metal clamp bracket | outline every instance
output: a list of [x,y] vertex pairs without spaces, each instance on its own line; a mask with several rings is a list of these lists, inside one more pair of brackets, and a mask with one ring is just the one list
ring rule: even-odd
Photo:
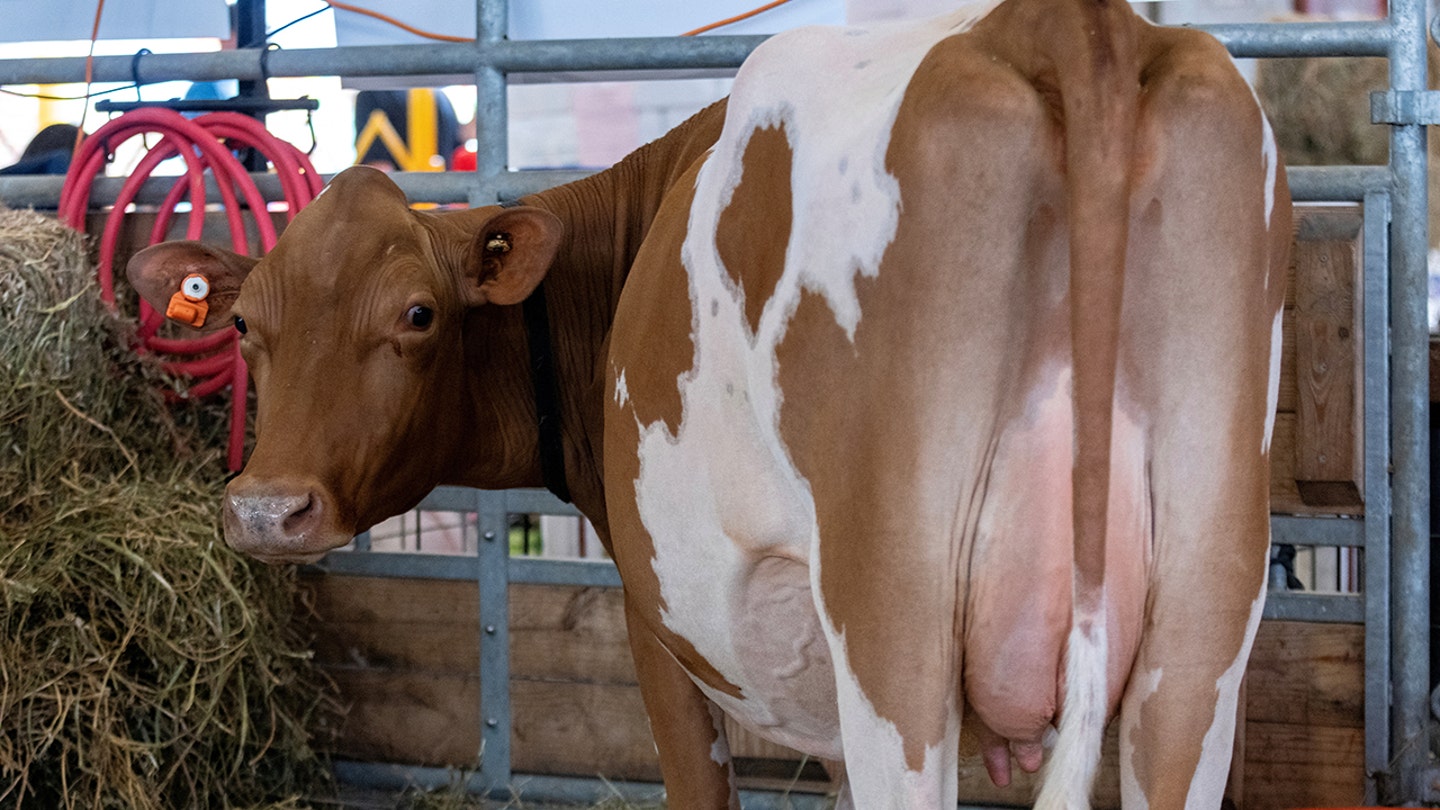
[[1372,123],[1395,125],[1433,125],[1440,124],[1440,91],[1401,91],[1392,90],[1371,92],[1371,113]]

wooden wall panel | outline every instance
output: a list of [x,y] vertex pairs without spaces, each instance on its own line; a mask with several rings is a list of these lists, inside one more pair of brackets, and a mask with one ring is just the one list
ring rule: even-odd
[[1318,507],[1359,504],[1362,489],[1361,362],[1362,330],[1358,307],[1360,215],[1344,211],[1319,210],[1302,217],[1294,251],[1294,349],[1296,356],[1296,422],[1295,473],[1299,492],[1306,504]]
[[1298,807],[1360,805],[1365,787],[1363,739],[1364,653],[1364,629],[1362,625],[1291,622],[1262,622],[1246,673],[1246,742],[1244,754],[1244,810],[1281,810]]
[[[324,576],[305,580],[320,618],[312,627],[318,660],[335,680],[351,710],[334,753],[363,760],[474,767],[479,743],[478,625],[474,583]],[[511,595],[513,739],[516,771],[654,781],[660,776],[626,641],[620,590],[515,585]],[[1354,803],[1363,791],[1363,629],[1357,625],[1262,622],[1247,675],[1243,792],[1245,810],[1278,810],[1295,806]],[[818,769],[799,755],[730,724],[732,749],[747,785],[777,787],[803,772],[796,789],[825,790],[826,782]],[[1034,777],[1015,771],[1016,785],[1002,790],[990,784],[972,738],[962,735],[961,794],[971,803],[1024,804],[1033,793]],[[1096,792],[1096,808],[1119,807],[1116,728],[1110,728]]]
[[1282,322],[1283,339],[1276,430],[1272,446],[1272,511],[1279,514],[1363,514],[1361,477],[1363,404],[1360,394],[1363,347],[1358,295],[1361,217],[1360,206],[1301,205],[1296,208],[1297,238],[1291,257]]
[[480,742],[478,665],[469,676],[430,672],[420,672],[373,667],[323,666],[337,686],[342,704],[347,708],[332,753],[342,759],[472,768],[477,764]]
[[517,772],[589,776],[603,776],[610,779],[660,781],[660,773],[646,714],[638,686],[564,681],[522,680],[512,680],[513,727],[512,738],[512,768]]
[[1281,810],[1304,807],[1356,807],[1363,804],[1365,784],[1363,764],[1363,729],[1320,726],[1301,726],[1253,721],[1248,723],[1245,768],[1244,810]]

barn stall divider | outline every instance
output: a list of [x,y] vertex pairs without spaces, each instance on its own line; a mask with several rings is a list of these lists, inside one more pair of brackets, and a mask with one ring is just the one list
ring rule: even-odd
[[[1424,0],[1391,0],[1388,19],[1364,22],[1221,25],[1206,27],[1238,57],[1373,56],[1388,59],[1390,88],[1372,96],[1372,120],[1390,127],[1389,165],[1291,168],[1290,181],[1295,201],[1359,203],[1359,321],[1363,337],[1357,384],[1363,419],[1355,462],[1364,515],[1275,514],[1271,520],[1275,544],[1361,549],[1363,574],[1358,594],[1271,593],[1264,615],[1269,620],[1363,625],[1363,760],[1366,800],[1395,804],[1440,800],[1440,771],[1431,764],[1429,466],[1427,290],[1426,124],[1440,123],[1440,95],[1426,90],[1427,20]],[[238,79],[255,83],[271,76],[369,76],[473,74],[477,88],[477,169],[466,173],[396,173],[395,180],[414,200],[492,204],[583,176],[578,172],[507,171],[507,83],[514,74],[600,71],[733,70],[763,38],[750,36],[587,40],[507,41],[508,0],[478,0],[476,42],[270,51],[247,49],[199,54],[146,55],[138,68],[146,81]],[[525,776],[512,771],[511,652],[509,601],[512,584],[618,588],[619,579],[610,563],[510,558],[506,539],[511,514],[575,514],[573,509],[541,491],[486,492],[441,488],[420,508],[473,514],[480,539],[474,557],[368,552],[364,536],[353,551],[331,553],[320,565],[333,576],[412,578],[472,583],[478,589],[479,665],[479,768],[463,776],[473,789],[507,795],[516,787],[525,799],[598,799],[621,791],[640,798],[655,788],[578,777]],[[444,784],[455,778],[453,769],[341,761],[337,767],[342,780],[394,787],[412,783]],[[82,82],[84,58],[0,60],[0,84]],[[9,205],[54,207],[60,196],[60,178],[0,176],[0,200]],[[137,66],[130,56],[94,59],[95,81],[131,81]],[[104,178],[93,184],[91,207],[112,203],[124,178]],[[806,805],[806,797],[751,792],[745,806]],[[139,203],[159,204],[171,185],[158,178],[142,186]],[[254,175],[269,200],[281,197],[275,176]]]

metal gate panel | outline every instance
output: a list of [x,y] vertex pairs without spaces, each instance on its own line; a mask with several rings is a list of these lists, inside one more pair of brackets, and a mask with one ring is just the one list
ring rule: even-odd
[[[1277,537],[1305,537],[1310,544],[1362,544],[1366,562],[1363,601],[1306,603],[1280,598],[1270,614],[1364,618],[1366,625],[1366,761],[1373,797],[1394,805],[1429,800],[1436,775],[1429,763],[1429,474],[1427,280],[1426,124],[1440,113],[1440,102],[1426,90],[1426,15],[1424,0],[1391,0],[1388,19],[1368,22],[1206,26],[1237,57],[1378,56],[1389,60],[1390,88],[1375,101],[1376,120],[1391,125],[1390,161],[1386,166],[1295,168],[1289,173],[1295,199],[1364,202],[1365,436],[1366,515],[1361,529],[1277,516],[1272,524]],[[394,178],[412,198],[479,205],[516,197],[583,176],[574,172],[509,172],[505,86],[511,73],[735,68],[763,38],[734,36],[558,41],[508,41],[508,0],[478,0],[476,43],[281,50],[262,60],[259,49],[145,56],[137,68],[146,81],[238,79],[256,81],[271,76],[355,76],[472,73],[476,77],[478,153],[475,173],[399,173]],[[481,586],[482,672],[483,773],[477,786],[502,787],[510,780],[508,662],[505,591],[508,581],[618,585],[613,566],[508,559],[505,542],[481,541],[479,556],[447,559],[418,555],[333,554],[324,563],[329,570],[475,579]],[[509,511],[573,513],[573,509],[531,492],[477,493],[441,488],[430,501],[478,514],[482,533],[502,538]],[[0,60],[0,84],[76,82],[84,76],[84,58]],[[54,206],[61,178],[2,177],[0,199],[11,205]],[[100,83],[132,80],[132,57],[96,57],[93,77]],[[100,206],[112,201],[122,179],[97,181],[92,203]],[[158,202],[169,187],[164,180],[151,180],[140,201]],[[275,179],[259,175],[260,187],[268,193]]]

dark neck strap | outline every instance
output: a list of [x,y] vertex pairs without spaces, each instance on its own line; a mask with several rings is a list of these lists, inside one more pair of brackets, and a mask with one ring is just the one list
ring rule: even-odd
[[[565,472],[563,442],[561,432],[561,406],[543,280],[522,304],[537,417],[539,451],[543,481],[546,488],[563,502],[570,503],[571,497]],[[500,205],[506,209],[522,204],[517,200],[502,200]]]
[[543,281],[521,305],[525,323],[536,409],[541,469],[545,487],[566,504],[571,501],[565,470],[561,426],[561,406],[547,311]]

